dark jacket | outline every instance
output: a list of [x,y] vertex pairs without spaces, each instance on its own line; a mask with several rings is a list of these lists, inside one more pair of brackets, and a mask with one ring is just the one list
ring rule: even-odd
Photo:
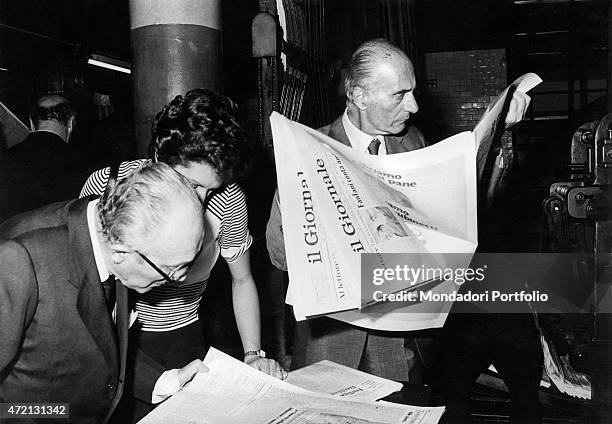
[[128,320],[127,289],[117,282],[117,323],[115,327],[110,316],[94,258],[86,217],[89,198],[63,203],[57,203],[4,223],[0,231],[0,264],[0,338],[2,345],[0,352],[0,402],[55,402],[68,403],[71,423],[101,423],[110,416],[122,394],[126,360]]
[[85,162],[79,152],[55,134],[47,131],[36,131],[29,134],[25,140],[8,150],[3,157],[0,172],[0,222],[12,215],[37,208],[56,201],[73,199],[78,196],[81,183],[86,177]]

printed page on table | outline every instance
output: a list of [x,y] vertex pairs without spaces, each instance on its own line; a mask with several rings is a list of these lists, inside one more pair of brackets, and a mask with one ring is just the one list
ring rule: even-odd
[[200,373],[182,390],[161,404],[142,420],[138,424],[221,423],[227,424],[302,423],[307,422],[318,423],[393,424],[397,423],[426,424],[437,424],[444,411],[443,407],[424,408],[404,405],[365,401],[346,400],[332,395],[305,390],[267,375],[211,347],[204,361],[210,371]]
[[394,381],[379,377],[327,360],[323,360],[297,370],[290,372],[286,381],[298,387],[315,392],[326,393],[348,399],[370,400],[371,401],[378,400],[402,389],[402,384]]

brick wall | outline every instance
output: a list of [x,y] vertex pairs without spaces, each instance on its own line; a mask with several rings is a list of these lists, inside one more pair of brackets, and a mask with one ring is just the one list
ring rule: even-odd
[[447,52],[427,53],[425,57],[425,81],[419,82],[419,86],[423,93],[421,100],[421,109],[435,137],[443,138],[462,131],[473,129],[478,120],[492,100],[506,87],[507,83],[505,60],[505,49],[490,49],[488,50],[476,50]]

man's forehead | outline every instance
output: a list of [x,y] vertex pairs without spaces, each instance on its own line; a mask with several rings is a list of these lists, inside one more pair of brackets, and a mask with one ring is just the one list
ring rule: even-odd
[[393,60],[382,60],[378,62],[372,74],[372,82],[375,88],[378,85],[392,85],[394,90],[408,90],[413,88],[416,83],[414,72],[411,62],[407,59],[400,58],[396,58]]

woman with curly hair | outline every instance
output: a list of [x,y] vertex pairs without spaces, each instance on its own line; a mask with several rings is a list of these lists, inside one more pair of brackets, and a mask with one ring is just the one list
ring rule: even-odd
[[[235,317],[245,354],[244,362],[257,369],[282,379],[286,374],[276,361],[265,358],[260,343],[260,322],[258,294],[251,272],[248,249],[253,241],[248,229],[246,199],[237,183],[246,173],[246,138],[235,115],[236,107],[230,99],[205,89],[195,89],[170,101],[154,119],[149,153],[151,158],[124,162],[119,165],[117,180],[154,161],[165,162],[190,181],[204,205],[206,228],[202,249],[181,285],[163,285],[136,297],[137,324],[130,331],[131,354],[148,356],[156,372],[128,370],[128,387],[135,387],[133,403],[127,398],[132,416],[138,419],[153,408],[152,404],[158,403],[178,390],[181,384],[177,379],[177,369],[184,367],[195,358],[202,358],[208,346],[204,340],[203,327],[198,315],[198,308],[213,266],[220,255],[227,261],[232,279],[232,297]],[[81,196],[102,194],[109,180],[110,166],[92,173],[81,190]],[[172,269],[160,270],[160,278],[171,279]]]

